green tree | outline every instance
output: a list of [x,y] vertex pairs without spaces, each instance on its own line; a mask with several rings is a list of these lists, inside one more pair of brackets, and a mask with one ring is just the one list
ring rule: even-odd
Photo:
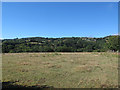
[[120,36],[111,36],[107,38],[106,41],[106,45],[108,49],[114,51],[118,51],[119,49],[119,45],[118,40],[120,37]]

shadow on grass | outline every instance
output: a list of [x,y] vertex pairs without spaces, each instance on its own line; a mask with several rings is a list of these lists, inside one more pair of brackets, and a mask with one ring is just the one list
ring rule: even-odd
[[14,84],[14,82],[2,82],[2,90],[38,90],[45,89],[49,89],[53,88],[53,86],[49,86],[45,85],[41,86],[23,86]]
[[[46,86],[48,85],[39,86],[35,85],[37,86],[23,86],[14,84],[14,82],[3,82],[2,85],[2,90],[75,90],[73,89],[78,90],[85,90],[83,89],[88,90],[120,90],[117,88],[101,88],[103,87],[99,88],[57,88],[59,89],[52,87],[54,86]],[[0,90],[1,90],[1,89],[0,88]]]

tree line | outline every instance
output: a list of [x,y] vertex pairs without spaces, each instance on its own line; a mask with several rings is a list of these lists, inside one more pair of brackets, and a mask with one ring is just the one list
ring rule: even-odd
[[102,38],[98,38],[82,37],[71,37],[55,38],[49,38],[39,37],[23,38],[17,39],[19,38],[11,39],[3,39],[2,42],[2,52],[5,53],[12,53],[29,52],[98,52],[115,51],[119,51],[119,43],[120,37],[119,35],[115,35],[113,36],[107,36]]

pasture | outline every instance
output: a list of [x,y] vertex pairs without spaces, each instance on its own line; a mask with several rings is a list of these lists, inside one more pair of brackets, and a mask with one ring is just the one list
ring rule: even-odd
[[2,55],[2,82],[13,82],[12,84],[24,86],[36,86],[38,87],[43,85],[55,87],[53,88],[117,88],[118,86],[118,57],[117,53],[101,52],[81,52],[79,53],[6,53]]

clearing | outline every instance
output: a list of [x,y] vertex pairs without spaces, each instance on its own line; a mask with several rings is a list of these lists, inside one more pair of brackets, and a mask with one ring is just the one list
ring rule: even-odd
[[12,83],[16,85],[27,86],[38,86],[38,87],[43,85],[52,86],[56,88],[106,88],[106,87],[110,88],[114,88],[118,87],[118,55],[117,53],[99,52],[83,52],[79,53],[6,53],[2,55],[2,63],[3,69],[2,74],[2,82],[14,82]]

